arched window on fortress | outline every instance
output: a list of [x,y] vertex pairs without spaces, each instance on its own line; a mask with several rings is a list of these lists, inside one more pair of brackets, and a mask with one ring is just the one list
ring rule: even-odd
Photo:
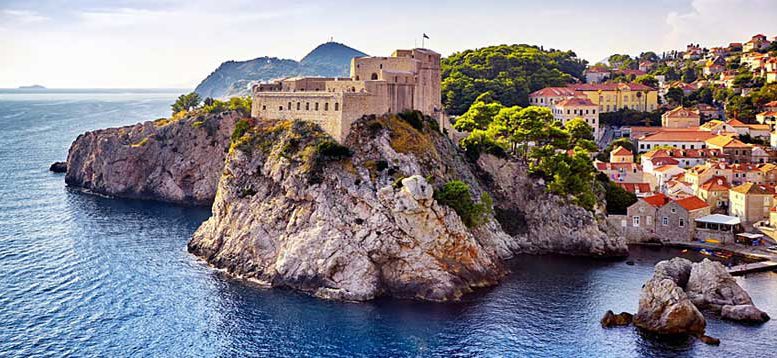
[[319,104],[317,101],[315,104],[315,110],[318,111],[319,109]]
[[334,111],[338,111],[339,109],[339,103],[335,102],[334,105]]
[[371,78],[373,80],[377,80],[378,78],[378,77],[377,73],[372,73]]
[[296,110],[299,111],[301,106],[301,102],[297,102],[296,105]]
[[396,84],[397,82],[398,84],[398,76],[395,76],[394,80]]
[[380,64],[379,67],[381,69],[383,69],[383,64]]
[[283,106],[279,106],[279,111],[283,111]]
[[360,79],[358,75],[355,77],[356,82],[357,81],[361,80]]
[[324,102],[324,111],[328,111],[329,109],[329,105],[327,101],[325,104]]
[[356,92],[355,87],[352,87],[351,90],[352,92]]
[[287,110],[291,110],[292,104],[291,102],[288,102],[287,106]]
[[308,102],[306,102],[305,110],[310,110],[310,103]]

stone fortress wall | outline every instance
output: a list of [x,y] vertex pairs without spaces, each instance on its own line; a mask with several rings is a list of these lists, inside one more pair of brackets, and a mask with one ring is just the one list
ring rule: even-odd
[[424,113],[438,118],[442,115],[440,91],[440,55],[432,51],[423,49],[412,50],[398,50],[390,57],[371,57],[353,58],[351,66],[351,78],[298,77],[254,86],[253,90],[254,98],[252,110],[252,117],[263,119],[282,119],[307,120],[318,124],[338,141],[344,141],[353,122],[365,115],[374,114],[395,113],[410,109],[420,110]]

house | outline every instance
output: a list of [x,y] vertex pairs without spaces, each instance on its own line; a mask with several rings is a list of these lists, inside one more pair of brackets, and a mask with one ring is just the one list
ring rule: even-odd
[[690,84],[680,81],[677,81],[670,83],[668,87],[671,88],[678,88],[682,90],[685,97],[689,95],[697,89],[696,87]]
[[769,209],[773,206],[775,193],[774,186],[749,182],[731,188],[729,192],[729,214],[738,217],[743,223],[750,224],[769,218]]
[[601,130],[599,124],[599,119],[598,106],[585,97],[573,97],[561,100],[552,104],[551,110],[555,118],[565,124],[570,120],[577,118],[583,119],[587,124],[593,128],[594,132],[594,138],[598,140],[601,136]]
[[713,214],[695,219],[696,228],[695,233],[695,240],[703,242],[722,243],[734,243],[737,234],[743,232],[741,225],[741,220],[737,217],[720,214]]
[[602,67],[591,67],[585,70],[585,79],[586,83],[600,83],[607,79],[610,75],[610,70]]
[[671,165],[677,165],[684,169],[705,163],[710,160],[719,160],[724,159],[722,151],[717,149],[665,149],[654,149],[641,155],[641,163],[645,172],[652,172],[653,168],[658,166],[670,164]]
[[736,42],[734,43],[730,43],[728,47],[728,51],[731,52],[741,52],[743,49],[743,44],[741,43]]
[[650,196],[654,195],[654,194],[649,183],[615,183],[616,185],[629,192],[635,194],[638,198]]
[[611,83],[591,84],[587,83],[585,84],[570,84],[569,87],[586,96],[594,103],[599,106],[599,112],[604,113],[613,112],[622,109],[628,109],[645,112],[650,111],[655,111],[658,107],[658,93],[656,89],[648,86],[636,83]]
[[684,181],[684,174],[680,174],[671,178],[665,185],[664,191],[663,193],[671,198],[676,199],[680,199],[695,195],[693,189],[690,184]]
[[697,44],[690,44],[686,46],[688,47],[684,53],[682,58],[685,60],[696,60],[700,59],[703,55],[704,52],[702,48]]
[[682,149],[701,149],[707,147],[706,141],[717,136],[717,135],[711,132],[688,129],[682,130],[659,131],[642,137],[637,140],[637,144],[638,152],[643,153],[659,147],[672,147]]
[[740,135],[747,135],[754,138],[769,138],[771,129],[769,124],[750,124],[744,123],[735,118],[728,121],[727,124],[734,128],[736,132]]
[[710,138],[705,141],[707,148],[714,149],[718,149],[722,151],[727,160],[732,163],[749,163],[752,157],[752,150],[753,146],[745,143],[731,136],[725,135],[720,135]]
[[704,66],[702,71],[704,76],[709,77],[716,75],[726,70],[726,62],[724,58],[720,56],[716,56],[715,58],[707,61]]
[[655,67],[655,63],[651,61],[641,61],[638,66],[639,70],[646,73],[650,71]]
[[671,200],[657,210],[656,235],[663,241],[683,241],[687,242],[692,240],[694,236],[695,226],[694,224],[696,219],[709,215],[711,212],[710,206],[703,200],[695,196],[688,197],[676,200]]
[[718,134],[725,134],[727,133],[739,135],[735,128],[726,122],[720,121],[722,120],[717,120],[713,119],[699,126],[699,130],[707,131],[712,132]]
[[696,193],[701,185],[714,177],[723,177],[726,181],[732,185],[738,185],[749,182],[754,183],[761,184],[766,182],[766,174],[761,170],[759,166],[751,164],[729,164],[721,162],[709,162],[687,169],[684,180],[691,184]]
[[715,107],[707,104],[705,103],[701,103],[697,105],[697,109],[701,115],[702,119],[715,119],[720,118],[720,114],[719,110]]
[[610,163],[633,163],[634,161],[633,157],[633,153],[629,150],[621,146],[617,146],[617,147],[613,149],[610,153]]
[[773,110],[768,110],[763,112],[756,114],[756,121],[760,124],[766,124],[770,126],[773,130],[774,127],[777,123],[777,111]]
[[640,165],[633,163],[611,163],[596,161],[594,164],[595,168],[600,172],[606,175],[611,180],[616,183],[620,182],[627,183],[644,183],[644,173]]
[[532,105],[550,108],[556,103],[569,98],[577,96],[577,93],[572,89],[568,87],[547,87],[531,93],[529,96],[529,103]]
[[693,196],[685,198],[674,200],[662,194],[658,194],[641,198],[635,203],[628,207],[625,220],[624,235],[629,243],[650,242],[689,241],[694,237],[695,228],[693,224],[697,218],[709,215],[710,209],[706,202]]
[[764,106],[764,110],[767,111],[773,111],[777,112],[777,101],[773,101],[766,103]]
[[655,241],[657,239],[655,229],[655,219],[657,216],[658,209],[670,201],[668,197],[662,194],[655,195],[637,199],[639,200],[627,208],[627,212],[623,228],[624,235],[628,243],[634,243]]
[[676,165],[664,165],[654,169],[648,176],[653,176],[655,179],[647,178],[646,177],[646,181],[655,182],[655,186],[659,192],[666,192],[668,183],[672,181],[676,177],[681,174],[685,174],[685,170]]
[[750,52],[763,50],[769,47],[772,42],[768,41],[766,36],[762,34],[757,34],[752,37],[750,41],[746,42],[743,46],[743,52]]
[[719,210],[725,213],[727,211],[729,199],[729,192],[731,186],[724,176],[714,176],[699,186],[695,194],[697,196],[708,204],[713,210]]
[[701,119],[700,113],[698,109],[690,108],[686,108],[682,106],[679,106],[662,114],[662,127],[669,128],[682,128],[699,127]]

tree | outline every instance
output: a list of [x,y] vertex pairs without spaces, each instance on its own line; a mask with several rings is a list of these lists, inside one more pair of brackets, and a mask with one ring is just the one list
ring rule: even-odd
[[485,130],[499,112],[504,107],[498,102],[489,103],[479,100],[474,103],[464,114],[457,118],[457,119],[453,126],[456,129],[460,131],[471,131],[475,129]]
[[695,81],[698,77],[698,75],[696,69],[690,66],[686,66],[684,70],[681,78],[683,82],[687,83],[691,83]]
[[655,52],[649,51],[648,52],[644,52],[640,54],[639,59],[641,61],[645,61],[656,62],[660,61],[660,59],[656,54]]
[[492,212],[492,207],[493,203],[489,195],[485,191],[481,197],[480,203],[476,203],[472,200],[469,185],[459,180],[454,180],[448,182],[434,192],[434,198],[441,204],[451,207],[459,216],[467,227],[475,227],[481,224],[488,218],[488,214]]
[[621,215],[625,215],[627,212],[627,208],[637,202],[637,198],[635,194],[627,191],[611,181],[607,180],[606,185],[606,192],[605,196],[606,206],[606,210],[608,214]]
[[442,60],[442,79],[441,89],[444,105],[449,114],[458,115],[466,112],[480,94],[490,91],[493,99],[508,107],[517,105],[522,106],[528,105],[528,95],[532,92],[548,86],[562,86],[582,78],[587,62],[578,58],[575,53],[570,51],[544,50],[536,46],[522,45],[500,45],[455,53]]
[[675,104],[681,104],[684,96],[683,90],[679,88],[673,87],[668,89],[666,95],[664,96]]
[[593,132],[594,132],[593,128],[589,125],[581,118],[574,118],[566,123],[565,127],[569,134],[574,140],[585,139],[590,140],[594,140]]
[[659,87],[659,83],[655,76],[651,75],[647,74],[649,75],[643,75],[638,77],[633,81],[637,83],[638,83],[655,88]]
[[173,114],[183,111],[189,111],[199,106],[199,105],[202,100],[200,96],[196,92],[192,92],[188,94],[180,95],[176,101],[171,106]]

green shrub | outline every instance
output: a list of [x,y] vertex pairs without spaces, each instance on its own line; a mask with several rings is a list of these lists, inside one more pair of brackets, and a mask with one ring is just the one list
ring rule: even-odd
[[204,126],[204,122],[202,121],[196,121],[191,124],[193,128],[197,129],[198,128],[202,127],[203,124]]
[[423,114],[419,111],[415,110],[407,110],[398,114],[399,117],[416,129],[420,131],[423,130],[423,126],[424,118]]
[[625,215],[628,207],[637,202],[637,198],[635,194],[627,191],[616,184],[608,181],[606,185],[606,210],[608,214]]
[[469,185],[459,180],[452,180],[434,192],[434,198],[441,204],[451,207],[461,218],[464,223],[467,227],[475,227],[485,222],[492,211],[493,202],[490,196],[484,192],[481,196],[480,203],[476,203],[472,200]]
[[249,121],[245,119],[241,119],[236,123],[231,137],[231,141],[234,143],[235,142],[243,136],[250,128],[251,127]]
[[351,156],[352,154],[351,150],[347,147],[343,146],[332,140],[326,140],[321,142],[317,146],[317,150],[320,156],[327,158],[338,159],[346,158]]

